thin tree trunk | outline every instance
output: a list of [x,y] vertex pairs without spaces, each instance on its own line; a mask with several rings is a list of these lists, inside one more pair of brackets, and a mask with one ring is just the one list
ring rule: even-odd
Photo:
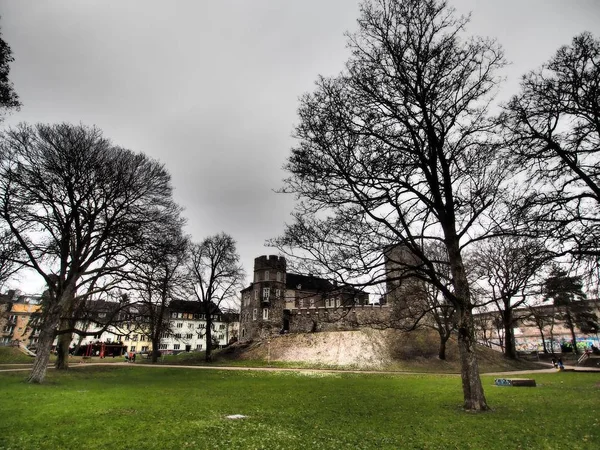
[[540,333],[542,340],[544,354],[548,354],[550,352],[548,352],[545,340],[545,335],[544,337],[543,329],[542,328],[538,328],[540,329]]
[[566,319],[566,324],[571,333],[572,345],[574,353],[577,355],[579,354],[579,351],[578,351],[576,338],[575,329],[570,311],[567,308],[567,312],[565,317]]
[[514,334],[514,330],[512,324],[512,311],[508,308],[503,311],[504,331],[504,346],[505,348],[504,353],[507,358],[513,359],[517,358],[515,341]]
[[554,316],[552,319],[550,331],[550,340],[551,352],[554,356],[554,336],[553,332],[554,326]]
[[205,362],[212,362],[212,318],[209,310],[210,306],[210,302],[206,306],[206,343]]
[[446,345],[449,338],[449,335],[444,335],[440,332],[440,341],[438,353],[438,358],[441,360],[446,360]]

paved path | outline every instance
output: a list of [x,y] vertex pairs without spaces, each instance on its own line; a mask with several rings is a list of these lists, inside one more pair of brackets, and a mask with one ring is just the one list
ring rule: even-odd
[[[271,372],[275,371],[288,372],[316,372],[339,373],[372,374],[397,375],[430,375],[434,373],[427,373],[390,371],[360,370],[322,369],[296,368],[256,367],[216,366],[196,366],[180,365],[158,364],[141,364],[121,362],[107,363],[86,362],[86,363],[71,364],[70,368],[86,367],[91,366],[132,366],[152,368],[177,368],[215,370],[242,371],[264,371]],[[481,375],[498,376],[510,376],[541,373],[556,373],[557,369],[553,368],[548,362],[548,368],[517,371],[496,372],[488,373],[481,373]],[[600,372],[600,368],[565,366],[565,371],[594,372]],[[0,372],[8,372],[30,370],[31,364],[19,364],[17,368],[0,369]],[[438,375],[457,376],[461,375],[457,373],[437,373]],[[48,366],[49,369],[53,369],[53,366]],[[10,364],[3,364],[4,367]]]

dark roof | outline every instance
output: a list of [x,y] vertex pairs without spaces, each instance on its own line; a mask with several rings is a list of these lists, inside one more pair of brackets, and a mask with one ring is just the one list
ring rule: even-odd
[[[205,314],[206,310],[203,303],[198,301],[172,300],[169,304],[168,309],[172,312],[184,312],[198,314]],[[211,302],[211,306],[210,308],[211,314],[221,314],[220,310],[215,304]]]
[[328,280],[310,275],[303,275],[288,273],[286,275],[286,287],[289,289],[294,289],[307,290],[319,292],[328,292],[337,288],[330,282]]

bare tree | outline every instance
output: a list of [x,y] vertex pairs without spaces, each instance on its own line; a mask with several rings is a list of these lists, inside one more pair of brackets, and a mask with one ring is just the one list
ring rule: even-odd
[[36,126],[22,125],[4,132],[0,138],[1,163],[0,170],[0,215],[23,250],[24,257],[21,263],[37,272],[48,285],[48,294],[42,305],[43,321],[37,353],[29,382],[40,382],[44,380],[50,352],[58,328],[71,329],[70,324],[60,322],[70,319],[76,297],[91,297],[101,290],[110,290],[119,282],[127,263],[125,253],[137,243],[145,226],[159,219],[172,202],[170,176],[161,164],[144,156],[112,145],[98,129],[67,124],[51,125],[40,124]]
[[194,293],[197,299],[203,306],[206,317],[206,329],[205,333],[206,345],[206,362],[211,361],[213,344],[212,334],[213,322],[213,315],[218,314],[221,306],[227,301],[234,299],[243,286],[245,274],[239,262],[239,256],[236,249],[236,241],[226,233],[220,233],[204,239],[201,243],[191,245],[189,268],[189,279]]
[[5,282],[15,274],[22,267],[17,263],[21,258],[21,248],[12,235],[9,230],[0,231],[0,288],[2,288]]
[[6,111],[18,109],[21,105],[19,98],[14,89],[13,83],[9,80],[10,65],[14,60],[10,46],[2,39],[2,35],[0,31],[0,122],[1,122]]
[[[548,327],[553,328],[555,321],[555,313],[554,308],[550,309],[543,307],[528,305],[528,315],[522,320],[526,323],[531,323],[537,327],[542,341],[542,347],[545,354],[549,353],[546,341],[545,330]],[[551,338],[551,350],[553,354],[553,344]]]
[[600,118],[600,41],[587,32],[573,38],[571,45],[560,48],[550,61],[537,70],[526,75],[521,82],[521,92],[508,103],[504,116],[508,142],[512,142],[515,157],[519,165],[524,168],[532,186],[523,204],[529,218],[530,234],[550,237],[566,252],[585,262],[591,262],[592,268],[597,271],[600,254],[600,227]]
[[480,287],[482,283],[488,290],[488,297],[499,313],[503,330],[504,343],[503,350],[506,357],[513,359],[517,358],[514,333],[514,328],[519,319],[515,314],[515,309],[524,307],[529,296],[540,292],[541,288],[540,274],[544,267],[553,256],[539,241],[516,236],[501,236],[486,241],[480,244],[473,253],[471,263],[478,278]]
[[544,282],[543,290],[546,301],[551,300],[553,304],[557,309],[557,315],[559,319],[563,321],[571,334],[571,343],[574,353],[578,354],[576,335],[575,327],[579,321],[578,317],[582,314],[587,317],[587,313],[591,312],[589,306],[585,301],[586,295],[583,291],[583,284],[581,276],[571,275],[566,271],[555,265]]
[[[319,77],[315,92],[302,96],[296,133],[299,143],[293,150],[286,168],[291,174],[282,191],[295,194],[301,199],[294,214],[295,221],[275,243],[283,251],[313,260],[345,282],[372,284],[382,282],[385,274],[382,250],[395,245],[403,245],[420,263],[397,260],[399,266],[406,265],[410,275],[436,286],[455,308],[461,361],[464,407],[468,410],[488,410],[476,359],[471,290],[463,260],[464,249],[474,240],[482,239],[499,218],[492,216],[492,207],[501,193],[507,171],[498,146],[494,142],[494,122],[488,118],[488,107],[499,81],[494,71],[504,65],[502,50],[494,41],[479,38],[461,39],[469,18],[456,17],[444,0],[375,0],[362,3],[358,32],[349,36],[349,45],[352,55],[341,74],[332,78]],[[436,269],[435,263],[423,250],[429,242],[440,242],[448,256],[452,283],[450,287]]]
[[152,362],[155,363],[160,355],[159,346],[162,336],[171,332],[169,319],[166,317],[170,301],[182,295],[186,285],[186,267],[189,245],[189,239],[183,233],[184,220],[179,218],[179,209],[174,207],[172,213],[159,222],[152,224],[139,246],[135,250],[130,260],[133,269],[130,276],[131,284],[137,295],[140,313],[138,318],[140,327],[149,335],[152,342]]

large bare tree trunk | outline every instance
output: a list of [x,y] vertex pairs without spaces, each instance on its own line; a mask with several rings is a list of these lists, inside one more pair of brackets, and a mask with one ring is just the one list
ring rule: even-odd
[[461,373],[464,401],[464,409],[471,411],[484,411],[489,409],[485,397],[480,377],[479,372],[475,349],[475,341],[472,312],[469,307],[459,311],[458,338],[458,342],[461,365]]
[[62,334],[59,334],[56,348],[57,354],[57,358],[55,364],[55,368],[59,370],[68,370],[69,366],[68,362],[69,348],[72,336],[71,333],[66,333]]
[[160,353],[159,346],[160,342],[160,338],[155,336],[152,340],[152,346],[151,361],[153,364],[157,363]]
[[74,295],[74,287],[76,281],[72,280],[69,286],[66,287],[59,299],[49,299],[48,303],[45,307],[43,323],[41,328],[39,344],[32,370],[28,378],[28,382],[33,383],[41,383],[44,381],[49,360],[53,341],[56,334],[58,325],[61,321],[61,317],[64,317],[64,312],[72,310]]
[[469,285],[459,248],[458,238],[448,240],[448,253],[454,284],[457,305],[456,310],[458,317],[458,342],[461,367],[461,373],[464,401],[464,408],[469,411],[485,411],[489,409],[485,397],[479,373],[475,347],[476,342],[475,335],[475,327],[472,310]]
[[29,375],[27,381],[30,383],[42,383],[45,379],[47,367],[49,362],[51,350],[60,316],[59,309],[56,305],[53,312],[46,316],[42,324],[36,355],[31,373]]
[[[74,292],[68,289],[63,295],[61,303],[62,304],[61,313],[62,318],[59,324],[59,330],[66,330],[74,328],[75,322],[72,318],[74,310]],[[57,344],[57,359],[54,367],[59,370],[68,370],[69,366],[68,358],[69,354],[69,348],[73,334],[72,332],[61,333],[59,332]]]

